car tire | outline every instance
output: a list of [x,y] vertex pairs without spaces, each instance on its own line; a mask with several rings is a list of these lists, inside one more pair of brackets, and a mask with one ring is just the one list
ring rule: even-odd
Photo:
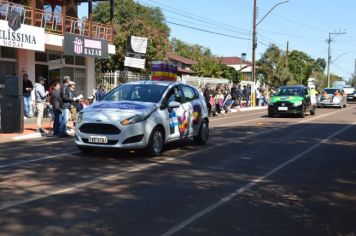
[[300,119],[301,118],[304,118],[305,116],[305,110],[304,106],[303,106],[299,114]]
[[160,156],[163,148],[164,142],[164,135],[162,129],[158,127],[157,127],[153,129],[150,136],[149,141],[145,149],[145,152],[151,157],[155,157]]
[[346,102],[343,106],[345,109],[347,106]]
[[273,116],[274,118],[274,114],[272,112],[268,112],[268,117],[272,118]]
[[207,143],[209,136],[209,131],[208,122],[205,120],[203,120],[200,126],[198,134],[199,135],[193,136],[194,143],[198,145],[205,145]]
[[80,151],[85,154],[89,154],[95,152],[95,148],[92,147],[80,146],[79,145],[77,146]]
[[310,112],[310,113],[313,117],[316,113],[316,108],[314,107]]

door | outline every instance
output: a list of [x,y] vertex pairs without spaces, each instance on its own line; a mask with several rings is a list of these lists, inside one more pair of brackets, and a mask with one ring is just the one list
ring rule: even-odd
[[[187,130],[188,132],[188,120],[187,113],[184,109],[183,105],[184,101],[183,99],[184,99],[181,89],[179,86],[175,86],[169,90],[163,102],[163,106],[167,107],[164,111],[166,117],[169,122],[168,126],[168,130],[166,129],[167,136],[167,140],[172,140],[179,139],[183,137],[188,135]],[[168,108],[168,104],[173,101],[180,103],[181,105],[177,108],[172,109]]]

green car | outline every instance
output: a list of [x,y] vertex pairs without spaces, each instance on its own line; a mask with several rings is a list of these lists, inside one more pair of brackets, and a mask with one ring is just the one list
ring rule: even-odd
[[310,88],[300,85],[296,86],[286,86],[280,87],[277,91],[271,98],[268,105],[268,117],[272,117],[276,114],[294,114],[300,117],[304,118],[306,112],[310,112],[311,115],[315,115],[316,109],[316,102],[312,102],[312,101],[309,89]]

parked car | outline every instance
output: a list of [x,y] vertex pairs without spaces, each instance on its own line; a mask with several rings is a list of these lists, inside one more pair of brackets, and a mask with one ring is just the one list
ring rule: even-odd
[[309,88],[301,85],[297,86],[286,86],[280,87],[277,91],[271,98],[269,102],[268,109],[268,117],[272,117],[276,114],[296,114],[300,116],[300,117],[304,117],[306,112],[310,112],[311,115],[315,115],[316,111],[316,102],[312,103],[311,99],[311,95],[309,93]]
[[354,100],[354,95],[355,89],[356,88],[352,87],[348,86],[350,87],[344,87],[343,90],[345,91],[347,98],[348,101],[350,101]]
[[347,98],[345,93],[344,90],[336,88],[325,88],[321,94],[320,99],[318,102],[318,107],[340,107],[338,108],[346,107],[347,103]]
[[79,149],[84,152],[92,151],[96,148],[141,149],[145,149],[150,156],[160,156],[164,143],[192,137],[197,144],[205,144],[209,136],[209,126],[208,112],[204,97],[199,93],[197,89],[191,86],[177,82],[145,81],[124,84],[112,90],[98,102],[94,103],[90,106],[79,113],[77,119],[75,141]]

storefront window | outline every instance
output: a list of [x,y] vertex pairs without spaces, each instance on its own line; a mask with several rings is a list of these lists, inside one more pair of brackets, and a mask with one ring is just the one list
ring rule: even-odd
[[5,58],[15,59],[17,58],[16,54],[17,50],[15,48],[7,47],[0,47],[0,57]]
[[74,56],[66,56],[65,54],[64,59],[64,63],[67,64],[74,65]]
[[51,52],[47,55],[49,55],[48,58],[49,58],[48,61],[49,63],[58,64],[62,64],[62,56],[60,52]]
[[47,62],[47,53],[37,52],[35,52],[35,61],[42,62]]
[[75,59],[75,63],[76,65],[80,65],[85,66],[85,58],[84,57],[76,56]]

